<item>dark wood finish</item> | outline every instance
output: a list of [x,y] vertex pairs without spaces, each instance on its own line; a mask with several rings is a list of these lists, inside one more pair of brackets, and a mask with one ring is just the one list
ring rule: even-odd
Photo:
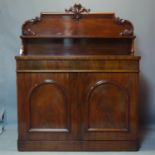
[[134,55],[134,50],[133,43],[135,37],[132,24],[128,21],[116,17],[111,13],[101,13],[93,14],[79,4],[76,4],[64,14],[59,14],[45,13],[34,19],[26,21],[22,28],[22,37],[23,49],[21,57],[16,55],[18,107],[18,149],[21,151],[53,150],[78,151],[91,150],[95,151],[104,150],[136,150],[139,148],[138,135],[138,99],[139,77],[139,61],[140,57]]
[[72,7],[70,7],[70,8],[65,10],[65,12],[69,13],[73,13],[73,19],[78,20],[80,20],[82,17],[83,13],[87,13],[87,15],[90,11],[90,9],[88,9],[84,8],[81,4],[76,4]]
[[23,25],[22,30],[22,34],[21,36],[23,44],[23,53],[21,54],[28,55],[65,55],[81,55],[94,55],[98,54],[103,55],[126,55],[133,54],[134,51],[133,46],[133,42],[135,37],[134,34],[134,29],[132,23],[129,21],[118,18],[117,19],[113,13],[89,13],[90,10],[83,8],[80,4],[76,4],[68,10],[65,10],[69,13],[42,13],[39,17],[26,21]]

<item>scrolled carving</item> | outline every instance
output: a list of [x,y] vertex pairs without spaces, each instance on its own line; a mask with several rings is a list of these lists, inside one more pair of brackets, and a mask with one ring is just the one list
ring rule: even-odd
[[36,35],[35,32],[34,32],[29,28],[23,31],[24,36],[25,35],[34,35],[32,36]]
[[[124,29],[120,34],[120,36],[132,36],[134,34],[133,27],[132,23],[130,21],[122,19],[118,17],[115,19],[115,20],[117,24],[121,25],[125,28]],[[132,27],[130,29],[125,26],[128,26],[129,25]]]
[[39,17],[35,17],[35,18],[28,20],[23,24],[23,29],[22,27],[23,31],[23,35],[33,35],[33,36],[37,34],[29,28],[26,28],[26,30],[24,30],[25,24],[26,26],[29,22],[31,25],[36,24],[41,21],[41,18]]
[[133,34],[133,30],[132,29],[128,30],[130,29],[125,29],[124,31],[120,33],[120,36],[132,36]]
[[[128,124],[129,114],[128,110],[129,100],[129,96],[126,87],[122,86],[118,83],[115,81],[103,80],[99,80],[101,81],[96,81],[89,89],[87,96],[86,102],[87,106],[86,108],[87,110],[85,114],[85,120],[86,124],[85,129],[89,132],[106,132],[110,130],[110,131],[114,132],[119,131],[124,132],[128,132],[129,128],[129,122]],[[124,125],[123,127],[122,125],[122,121]]]
[[116,23],[120,24],[121,25],[125,24],[127,21],[123,19],[122,19],[119,17],[116,18]]
[[[67,100],[67,94],[65,88],[59,83],[58,82],[51,79],[46,79],[39,83],[34,84],[34,85],[30,90],[28,95],[29,109],[30,110],[29,117],[30,118],[29,123],[29,132],[52,132],[50,133],[60,132],[64,133],[65,132],[69,132],[70,128],[69,108],[69,104]],[[41,117],[44,116],[43,118]]]
[[90,11],[90,9],[87,9],[80,4],[73,4],[75,5],[69,8],[70,9],[65,9],[65,12],[68,13],[73,13],[73,19],[78,20],[82,18],[82,14],[84,13],[88,14]]
[[33,24],[37,23],[41,20],[40,17],[36,17],[34,18],[29,20],[28,22],[31,22]]

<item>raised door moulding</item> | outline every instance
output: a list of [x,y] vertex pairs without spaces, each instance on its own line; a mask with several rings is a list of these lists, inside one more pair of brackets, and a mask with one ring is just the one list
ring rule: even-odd
[[[86,109],[88,109],[87,113],[86,114],[87,119],[86,120],[86,125],[87,123],[86,130],[89,132],[120,132],[120,131],[124,132],[128,132],[129,128],[129,123],[128,125],[129,119],[129,98],[127,90],[123,87],[117,84],[116,82],[112,81],[106,81],[102,80],[96,82],[95,85],[91,86],[89,91],[88,92],[86,104],[87,105]],[[98,112],[98,116],[96,114],[95,116],[97,117],[93,117],[93,122],[92,126],[91,123],[91,106],[93,107],[93,111],[95,111],[96,112],[94,108],[95,106],[90,105],[93,104],[101,104],[103,108],[102,110],[102,114],[104,112],[104,107],[107,107],[105,109],[108,110],[107,105],[108,107],[109,105],[111,110],[112,109],[116,109],[116,108],[120,109],[117,107],[114,107],[118,105],[114,101],[111,106],[108,104],[108,105],[106,103],[103,103],[102,104],[103,100],[99,99],[98,98],[94,99],[96,102],[92,103],[94,102],[91,103],[92,96],[95,95],[94,93],[101,85],[103,90],[96,94],[98,95],[93,97],[101,96],[100,95],[99,93],[103,92],[106,90],[105,87],[107,85],[112,86],[111,88],[112,90],[112,87],[117,89],[119,91],[117,91],[120,96],[122,96],[123,100],[121,105],[122,107],[120,108],[124,108],[123,107],[127,110],[124,110],[124,117],[122,117],[122,111],[119,113],[117,114],[120,114],[120,119],[125,119],[125,124],[122,128],[120,124],[120,126],[120,127],[115,126],[115,122],[111,117],[113,116],[109,114],[110,112],[111,111],[106,111],[108,112],[103,115],[104,116],[107,117],[107,121],[109,119],[108,123],[112,123],[110,125],[104,124],[102,124],[101,126],[101,122],[105,122],[106,121],[102,121],[95,124],[97,124],[100,126],[96,127],[98,126],[93,127],[94,124],[95,126],[94,120],[95,122],[94,118],[95,118],[99,117],[97,120],[97,121],[102,118],[100,116],[102,116]],[[108,100],[106,100],[106,96],[104,96],[105,98],[104,100],[105,102]],[[96,103],[98,102],[96,101],[100,101],[102,103]],[[118,97],[119,99],[119,96],[115,96]],[[119,102],[118,106],[120,104]],[[104,106],[103,104],[104,104],[106,105]],[[105,126],[105,127],[106,128],[102,127]],[[108,127],[106,127],[106,126],[110,126]],[[106,115],[108,114],[109,116]],[[116,122],[118,123],[117,120]],[[109,99],[108,97],[107,99]],[[107,102],[109,103],[111,102]],[[119,123],[121,124],[123,123]],[[103,93],[102,95],[103,96]]]
[[[70,128],[69,111],[66,93],[65,89],[58,83],[56,81],[50,80],[44,80],[44,81],[40,83],[35,85],[31,90],[29,94],[30,113],[30,125],[29,132],[69,132]],[[60,98],[57,100],[62,101],[62,102],[55,104],[54,104],[56,109],[54,110],[53,108],[53,112],[54,111],[57,109],[59,109],[57,106],[64,107],[64,111],[65,119],[63,115],[61,116],[62,112],[58,112],[57,115],[61,115],[59,117],[55,117],[54,119],[61,118],[61,119],[60,122],[64,124],[59,126],[61,126],[60,128],[50,127],[40,127],[40,125],[42,125],[44,126],[44,124],[40,124],[39,122],[39,126],[37,123],[37,125],[35,124],[36,127],[33,127],[32,122],[33,124],[32,119],[33,121],[32,115],[34,112],[34,108],[32,108],[32,101],[34,93],[38,93],[37,92],[38,89],[42,89],[44,86],[48,86],[46,85],[50,85],[51,88],[54,87],[60,92],[56,92],[61,96],[58,97],[62,96],[62,99]],[[52,109],[51,108],[51,112],[49,108],[47,110],[44,103],[44,108],[49,112],[51,113],[52,113]],[[44,118],[46,114],[50,116],[49,114],[45,113],[44,116]],[[60,106],[61,103],[65,104],[62,106],[62,105]],[[37,98],[38,101],[40,94]],[[54,94],[50,94],[50,92],[49,91],[49,94],[52,95]],[[52,105],[52,101],[51,99],[51,103]],[[52,119],[54,118],[50,118],[48,119]],[[47,103],[48,105],[49,106],[49,103]],[[34,120],[36,118],[35,116]],[[63,117],[64,119],[64,120],[62,119]],[[37,104],[39,103],[34,103]],[[47,93],[46,91],[45,93]],[[53,97],[55,96],[51,96]],[[43,110],[42,108],[41,110]],[[63,110],[62,108],[61,110]],[[32,111],[33,109],[33,113]],[[35,120],[34,122],[36,122]],[[36,126],[38,125],[38,127]],[[59,121],[58,122],[59,124]],[[62,122],[63,121],[65,122]]]

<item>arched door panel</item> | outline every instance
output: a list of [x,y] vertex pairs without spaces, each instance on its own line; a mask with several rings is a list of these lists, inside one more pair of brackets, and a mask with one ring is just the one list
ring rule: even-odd
[[92,131],[96,132],[105,131],[127,131],[128,129],[128,111],[125,110],[128,106],[128,95],[125,89],[116,83],[109,81],[97,81],[95,85],[91,87],[89,92],[88,95],[86,103],[87,105],[86,109],[88,110],[87,113],[87,122],[88,122],[87,126],[87,130],[91,132]]
[[[132,130],[135,126],[134,123],[132,124],[129,122],[134,118],[133,116],[135,115],[131,109],[135,109],[134,105],[136,101],[134,97],[134,93],[135,81],[135,76],[126,73],[122,74],[116,73],[87,73],[87,75],[83,73],[79,73],[77,77],[80,79],[81,84],[79,89],[81,90],[78,95],[79,97],[79,103],[81,111],[81,115],[79,116],[81,119],[81,124],[82,139],[85,140],[115,140],[115,139],[119,140],[134,139],[133,135],[134,131]],[[137,122],[134,119],[133,122]]]
[[32,89],[30,96],[30,131],[42,131],[61,132],[67,132],[68,130],[68,122],[67,118],[68,110],[67,105],[67,97],[65,93],[66,93],[64,88],[55,81],[50,80],[46,81],[45,79],[45,81],[39,84]]
[[62,74],[64,73],[27,73],[27,76],[25,76],[25,80],[29,80],[29,83],[25,85],[25,94],[27,94],[25,97],[26,100],[25,105],[26,103],[26,107],[24,110],[25,114],[25,118],[27,121],[27,123],[22,125],[26,125],[26,134],[28,139],[31,140],[64,140],[69,139],[76,134],[72,132],[72,118],[74,114],[72,113],[71,106],[72,108],[71,101],[69,85],[69,77],[68,73]]

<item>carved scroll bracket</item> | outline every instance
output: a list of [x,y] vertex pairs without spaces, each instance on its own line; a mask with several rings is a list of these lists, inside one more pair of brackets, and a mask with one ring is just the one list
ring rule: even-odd
[[127,21],[126,20],[119,18],[121,17],[116,17],[116,23],[122,25],[124,25]]
[[33,24],[35,24],[41,21],[41,18],[40,17],[36,17],[33,19],[29,19],[31,20],[27,21]]
[[132,36],[133,34],[133,30],[131,29],[132,30],[126,29],[124,31],[120,33],[120,36]]
[[25,35],[33,35],[34,37],[35,33],[36,32],[34,32],[29,28],[23,31],[24,36]]
[[65,12],[68,13],[73,13],[73,19],[78,20],[82,18],[82,14],[85,14],[83,13],[88,14],[90,11],[90,9],[87,9],[80,4],[75,4],[75,5],[69,8],[70,9],[65,9]]
[[[118,16],[116,19],[116,23],[120,25],[124,26],[124,30],[120,33],[120,36],[132,36],[134,33],[132,24],[128,21],[120,18]],[[130,24],[132,28],[131,29],[125,28],[126,24]]]
[[[28,23],[33,24],[31,25],[36,24],[41,21],[41,18],[40,17],[36,17],[36,18],[28,20],[23,24],[23,27]],[[25,29],[27,30],[23,30],[23,34],[26,35],[33,35],[33,36],[37,34],[34,32],[29,28]],[[23,29],[24,29],[25,28],[23,28]]]

